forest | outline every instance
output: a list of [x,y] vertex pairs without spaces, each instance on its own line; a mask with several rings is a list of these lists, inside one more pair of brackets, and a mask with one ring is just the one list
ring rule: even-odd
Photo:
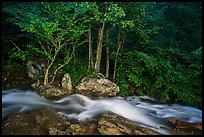
[[[116,83],[120,88],[119,95],[123,97],[133,95],[150,95],[169,102],[175,102],[200,108],[202,107],[202,2],[4,2],[2,5],[2,72],[8,74],[12,79],[12,74],[24,75],[27,61],[34,60],[38,65],[43,64],[44,72],[40,81],[44,85],[50,85],[54,83],[55,79],[62,77],[65,72],[70,74],[74,85],[85,76],[89,74],[95,74],[99,72],[105,75],[105,77]],[[20,80],[26,80],[28,77],[24,77]]]

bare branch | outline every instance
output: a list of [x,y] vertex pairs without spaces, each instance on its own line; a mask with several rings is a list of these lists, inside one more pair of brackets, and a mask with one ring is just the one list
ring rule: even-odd
[[66,65],[70,62],[71,58],[70,59],[63,64],[62,64],[55,70],[54,75],[52,78],[52,81],[49,83],[47,84],[49,85],[53,83],[57,73],[59,69],[60,69]]
[[10,40],[15,46],[16,47],[11,50],[15,50],[17,48],[19,52],[20,48],[11,40]]

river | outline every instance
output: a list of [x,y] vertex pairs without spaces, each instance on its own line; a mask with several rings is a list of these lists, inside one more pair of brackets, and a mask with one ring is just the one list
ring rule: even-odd
[[103,98],[93,100],[83,95],[79,94],[75,94],[68,96],[63,97],[57,100],[48,100],[39,96],[36,92],[31,90],[26,90],[11,89],[9,90],[2,90],[2,120],[6,119],[7,116],[14,113],[22,113],[39,109],[46,107],[56,110],[57,115],[66,119],[70,121],[77,122],[82,122],[88,119],[97,119],[102,114],[108,112],[112,112],[116,114],[129,119],[141,125],[142,126],[150,128],[162,134],[170,134],[167,129],[173,129],[172,125],[168,122],[170,118],[171,119],[175,119],[185,121],[185,122],[202,124],[202,110],[193,107],[176,104],[164,104],[158,103],[157,99],[149,96],[130,96],[126,98],[119,97]]

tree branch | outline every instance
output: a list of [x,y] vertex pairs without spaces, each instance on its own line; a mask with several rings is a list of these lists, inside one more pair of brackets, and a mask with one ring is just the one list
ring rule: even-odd
[[10,40],[15,46],[16,47],[11,50],[15,50],[17,48],[19,52],[20,48],[11,40]]

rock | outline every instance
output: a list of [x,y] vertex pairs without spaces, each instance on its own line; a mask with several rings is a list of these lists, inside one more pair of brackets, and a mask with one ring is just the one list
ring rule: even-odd
[[59,87],[51,86],[40,86],[38,89],[39,92],[42,97],[47,98],[60,97],[68,94],[67,93],[67,92]]
[[[142,127],[138,124],[128,119],[112,113],[106,113],[101,116],[98,121],[94,120],[90,120],[85,122],[79,123],[73,123],[58,116],[54,110],[47,108],[42,108],[42,109],[20,114],[14,114],[7,117],[9,118],[2,122],[2,135],[160,135],[160,133],[148,128]],[[170,120],[172,124],[173,124],[176,128],[170,132],[175,135],[202,135],[202,125],[198,124],[189,123],[177,120]]]
[[70,130],[73,136],[74,135],[96,135],[97,133],[97,123],[94,121],[90,121],[87,123],[72,124],[70,126]]
[[27,62],[27,67],[28,75],[31,79],[36,80],[44,78],[43,77],[43,66],[37,64],[30,60]]
[[100,73],[99,72],[96,76],[92,75],[91,75],[84,77],[76,87],[77,93],[88,96],[103,97],[107,97],[116,96],[119,92],[119,88],[116,84],[105,78],[105,76]]
[[2,134],[5,135],[96,135],[97,133],[97,123],[93,121],[88,123],[83,123],[75,124],[71,123],[67,120],[65,120],[59,117],[58,116],[53,110],[44,108],[45,109],[42,109],[31,112],[20,114],[16,114],[9,116],[7,120],[2,123]]
[[[51,125],[57,121],[53,118],[53,115],[57,115],[53,111],[46,109],[42,109],[44,110],[31,112],[20,114],[16,114],[9,116],[7,120],[2,124],[2,134],[7,135],[47,135],[48,133],[48,127],[51,123]],[[52,116],[52,120],[48,119],[48,117],[51,118]],[[57,120],[60,122],[60,119]]]
[[161,134],[153,130],[148,128],[142,127],[138,125],[134,122],[128,119],[112,113],[104,113],[99,120],[98,125],[98,130],[99,134],[104,135],[159,135]]
[[189,123],[184,121],[173,119],[170,120],[170,121],[176,128],[170,131],[172,134],[177,135],[202,135],[202,125],[193,123]]
[[30,86],[35,89],[39,87],[40,85],[40,80],[36,80],[38,81],[34,83]]
[[62,87],[66,92],[67,90],[67,94],[70,95],[72,94],[72,87],[71,78],[69,74],[67,73],[63,75],[65,76],[63,77],[61,83]]
[[69,127],[71,123],[62,119],[56,115],[55,111],[48,109],[43,109],[39,110],[21,114],[9,116],[8,120],[7,120],[3,123],[2,130],[4,135],[37,135],[62,134],[70,135],[71,133],[68,132],[64,133],[64,131],[62,129]]

